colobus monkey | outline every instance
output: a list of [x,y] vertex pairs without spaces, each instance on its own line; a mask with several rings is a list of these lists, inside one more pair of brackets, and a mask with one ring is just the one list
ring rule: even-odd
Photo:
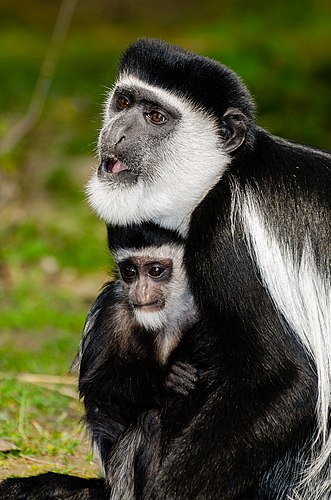
[[137,227],[109,229],[108,237],[118,269],[118,278],[106,285],[89,312],[84,329],[79,354],[75,364],[79,369],[79,390],[85,406],[85,418],[95,452],[100,460],[105,480],[88,480],[49,473],[37,477],[7,480],[0,485],[0,492],[6,499],[29,498],[70,498],[75,500],[107,498],[129,500],[144,497],[144,488],[149,478],[153,477],[159,468],[161,431],[160,424],[162,407],[172,399],[177,403],[194,390],[198,380],[197,370],[187,362],[187,349],[181,349],[181,344],[198,320],[198,312],[189,288],[183,261],[184,248],[181,236],[151,224],[143,224]]
[[171,423],[174,413],[164,414],[162,433],[169,438],[169,447],[161,449],[161,466],[149,493],[150,498],[255,498],[286,499],[298,495],[306,500],[329,498],[331,494],[329,413],[331,388],[330,227],[330,175],[331,157],[329,153],[275,137],[255,124],[253,99],[237,75],[219,63],[157,40],[143,39],[130,46],[121,59],[118,78],[105,104],[103,125],[99,139],[100,165],[87,186],[91,206],[110,225],[127,226],[148,221],[179,232],[185,240],[185,259],[190,285],[202,316],[204,335],[196,335],[196,347],[212,375],[212,382],[205,401],[193,408],[179,404],[176,418],[182,423],[179,433]]
[[148,224],[137,227],[121,228],[109,231],[109,238],[119,271],[119,279],[108,284],[96,301],[89,314],[83,334],[80,356],[79,389],[85,405],[87,426],[91,435],[93,446],[99,456],[112,499],[126,499],[141,498],[146,477],[152,476],[159,466],[160,410],[171,391],[185,397],[195,387],[197,380],[197,370],[177,355],[179,345],[185,335],[198,319],[197,309],[189,289],[183,262],[183,244],[179,235],[175,236],[173,232]]

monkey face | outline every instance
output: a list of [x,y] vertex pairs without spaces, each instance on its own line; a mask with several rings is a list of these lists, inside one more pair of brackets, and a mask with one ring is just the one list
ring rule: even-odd
[[105,104],[103,127],[100,134],[98,148],[100,163],[87,187],[90,204],[107,223],[123,225],[151,221],[163,227],[176,230],[186,237],[191,214],[195,208],[220,179],[231,162],[233,154],[246,140],[246,130],[252,119],[254,106],[248,92],[238,77],[226,67],[207,58],[201,57],[160,41],[150,40],[139,40],[126,50],[119,65],[119,77]]
[[140,178],[146,183],[152,182],[162,161],[162,143],[175,133],[180,116],[179,112],[171,105],[160,100],[152,91],[145,89],[131,88],[124,84],[119,82],[106,105],[106,119],[99,138],[100,163],[97,173],[100,182],[105,182],[110,187],[125,186],[129,187],[137,183]]
[[149,246],[141,249],[131,248],[119,248],[114,251],[114,257],[118,265],[120,281],[122,282],[122,294],[128,305],[135,321],[141,326],[156,333],[163,327],[171,328],[172,326],[179,330],[184,326],[189,327],[192,321],[196,321],[196,309],[192,295],[190,291],[183,263],[184,255],[184,248],[182,244],[164,244],[160,246]]
[[144,312],[152,312],[159,311],[165,307],[167,295],[169,294],[168,288],[172,275],[173,264],[171,259],[162,259],[158,261],[151,261],[145,257],[135,257],[119,263],[119,271],[126,288],[129,301],[132,308]]
[[122,75],[118,81],[105,106],[104,125],[100,133],[98,146],[100,162],[86,189],[91,205],[107,223],[121,225],[151,221],[171,229],[177,229],[184,234],[187,229],[190,214],[212,186],[214,186],[224,171],[228,160],[226,152],[222,150],[221,143],[214,119],[201,109],[163,89],[153,87],[135,77]]

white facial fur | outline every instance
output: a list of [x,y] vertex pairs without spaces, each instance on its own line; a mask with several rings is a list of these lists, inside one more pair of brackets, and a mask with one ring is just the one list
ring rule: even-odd
[[186,273],[183,264],[184,250],[183,246],[172,244],[156,247],[148,247],[138,250],[134,248],[125,248],[114,252],[114,258],[118,262],[134,257],[143,257],[149,260],[156,262],[163,259],[172,259],[173,265],[172,276],[169,283],[163,286],[167,286],[165,307],[158,311],[142,311],[139,309],[134,309],[134,314],[137,321],[140,325],[147,329],[156,330],[166,327],[168,331],[181,329],[184,324],[187,327],[191,326],[197,319],[197,313],[193,298],[190,292]]
[[[217,133],[215,121],[202,110],[195,106],[187,100],[181,99],[174,94],[163,89],[149,85],[133,76],[123,75],[116,84],[124,88],[152,92],[161,100],[179,111],[181,117],[176,129],[176,133],[169,137],[165,143],[161,144],[158,156],[163,158],[159,165],[153,165],[155,174],[151,182],[146,182],[142,177],[133,185],[113,186],[99,178],[96,171],[87,185],[87,191],[89,202],[98,215],[108,223],[124,225],[146,221],[152,221],[166,228],[178,230],[182,235],[186,235],[191,214],[195,208],[222,176],[230,160],[228,156],[221,148]],[[104,127],[108,127],[112,120],[113,114],[109,114],[109,104],[112,98],[113,92],[111,92],[106,103],[104,117]]]
[[113,254],[117,262],[125,260],[132,257],[144,257],[156,262],[160,259],[171,259],[173,263],[172,275],[169,283],[164,283],[165,291],[165,304],[163,308],[157,311],[146,311],[139,309],[133,307],[132,311],[137,323],[147,330],[157,333],[155,340],[155,352],[161,364],[166,363],[170,354],[180,341],[186,331],[198,321],[198,314],[194,299],[190,291],[186,274],[183,264],[183,258],[184,250],[183,246],[172,244],[156,247],[149,247],[139,250],[134,248],[126,249],[121,249]]

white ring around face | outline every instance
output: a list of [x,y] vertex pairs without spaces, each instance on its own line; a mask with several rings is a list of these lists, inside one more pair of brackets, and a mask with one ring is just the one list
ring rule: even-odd
[[[148,174],[148,182],[141,176],[135,184],[128,186],[111,185],[94,174],[88,183],[87,192],[90,204],[100,217],[108,223],[124,225],[146,221],[152,221],[164,227],[177,230],[184,235],[187,233],[190,216],[192,212],[224,173],[230,160],[229,156],[221,150],[215,120],[204,111],[191,103],[166,90],[149,85],[133,76],[124,74],[119,78],[117,85],[131,90],[138,89],[140,93],[146,92],[155,94],[161,101],[178,110],[181,117],[176,126],[176,132],[160,144],[158,154],[154,156],[161,159],[157,165],[153,164]],[[104,114],[104,125],[112,118],[109,103],[113,94],[113,90],[107,99]]]

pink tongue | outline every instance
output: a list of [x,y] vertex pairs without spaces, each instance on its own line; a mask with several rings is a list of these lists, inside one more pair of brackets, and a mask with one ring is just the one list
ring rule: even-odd
[[113,173],[117,173],[121,172],[125,170],[128,170],[128,167],[124,164],[118,160],[117,160],[112,167],[111,172]]

